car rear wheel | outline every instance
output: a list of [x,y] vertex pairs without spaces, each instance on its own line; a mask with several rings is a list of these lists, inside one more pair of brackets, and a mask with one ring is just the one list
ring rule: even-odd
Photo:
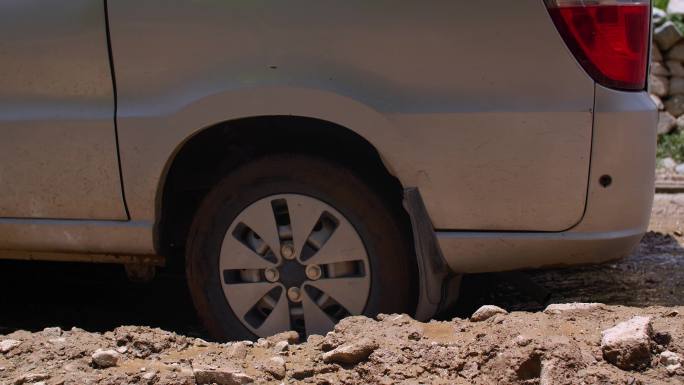
[[313,157],[280,155],[256,160],[232,172],[213,188],[201,204],[191,228],[187,248],[187,275],[192,297],[201,319],[211,334],[217,339],[241,339],[267,336],[281,331],[296,330],[302,335],[323,334],[332,329],[336,322],[349,315],[403,312],[410,313],[415,310],[416,294],[416,275],[410,240],[393,212],[377,194],[352,173],[343,167]]

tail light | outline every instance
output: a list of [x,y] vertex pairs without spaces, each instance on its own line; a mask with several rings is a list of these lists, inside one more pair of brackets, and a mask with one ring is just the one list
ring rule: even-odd
[[544,0],[555,25],[566,44],[587,73],[599,84],[612,88],[624,90],[642,90],[646,88],[650,26],[650,0]]

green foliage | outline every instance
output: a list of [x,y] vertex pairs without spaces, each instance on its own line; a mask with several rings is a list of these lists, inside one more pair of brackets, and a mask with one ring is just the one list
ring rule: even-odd
[[667,17],[675,26],[681,33],[684,33],[684,17],[681,16],[683,15],[668,15],[668,17]]
[[657,8],[664,10],[666,10],[669,0],[654,0],[653,3],[653,5]]
[[679,130],[671,134],[659,136],[658,140],[657,155],[658,160],[668,157],[672,158],[679,163],[684,162],[684,131]]
[[[679,31],[684,35],[684,17],[681,15],[677,15],[667,14],[665,19],[672,22]],[[653,6],[662,10],[666,10],[669,0],[653,0]]]

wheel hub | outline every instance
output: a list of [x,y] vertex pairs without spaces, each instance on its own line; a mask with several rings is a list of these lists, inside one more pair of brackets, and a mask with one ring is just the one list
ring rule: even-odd
[[224,238],[219,258],[219,272],[225,297],[234,314],[249,330],[261,337],[288,330],[296,330],[303,334],[326,334],[341,317],[363,313],[370,289],[370,268],[366,248],[353,225],[333,207],[313,197],[295,194],[282,194],[263,198],[246,207],[234,220]]
[[283,284],[285,288],[300,287],[307,279],[305,272],[306,267],[297,261],[296,260],[288,261],[286,259],[278,269],[280,277],[279,283],[280,282]]

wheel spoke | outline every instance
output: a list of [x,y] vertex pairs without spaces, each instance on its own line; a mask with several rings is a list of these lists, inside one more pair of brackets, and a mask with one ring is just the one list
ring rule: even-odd
[[225,237],[221,249],[219,260],[220,271],[228,270],[247,269],[263,269],[269,267],[274,266],[274,263],[270,262],[239,241],[229,231]]
[[342,306],[351,314],[358,314],[362,313],[366,302],[366,297],[357,294],[367,292],[369,288],[370,280],[366,277],[350,277],[348,278],[332,278],[315,281],[309,281],[306,283],[320,290],[331,297]]
[[[235,224],[243,223],[257,234],[269,247],[278,258],[280,255],[280,240],[278,234],[273,208],[269,199],[263,199],[254,203],[248,207],[238,216],[234,222]],[[235,229],[232,227],[229,234]]]
[[361,240],[351,225],[345,221],[340,224],[335,230],[331,236],[319,250],[309,259],[305,261],[305,264],[320,264],[318,265],[340,262],[359,260],[366,258],[366,251]]
[[306,333],[307,335],[316,334],[324,335],[324,334],[333,329],[335,322],[312,300],[306,290],[303,290],[302,303],[304,314],[304,318]]
[[[280,285],[276,283],[262,282],[258,282],[256,283],[223,284],[223,288],[224,294],[233,310],[236,315],[241,319],[256,305],[258,301],[262,298],[271,290]],[[281,300],[283,296],[281,292]]]
[[281,332],[291,330],[289,306],[285,289],[281,293],[276,305],[263,323],[256,331],[258,335],[263,336],[272,335]]
[[[362,314],[371,288],[368,254],[361,238],[349,221],[333,207],[313,197],[297,194],[279,194],[265,197],[246,207],[232,222],[221,246],[219,266],[223,291],[228,304],[238,320],[252,332],[261,337],[288,330],[295,330],[309,334],[324,334],[332,329],[338,320],[350,314]],[[300,288],[300,295],[292,288]],[[280,254],[286,252],[287,259]]]
[[318,202],[307,197],[296,195],[291,195],[287,197],[287,203],[292,229],[293,242],[297,255],[300,256],[304,245],[324,210],[324,206]]

